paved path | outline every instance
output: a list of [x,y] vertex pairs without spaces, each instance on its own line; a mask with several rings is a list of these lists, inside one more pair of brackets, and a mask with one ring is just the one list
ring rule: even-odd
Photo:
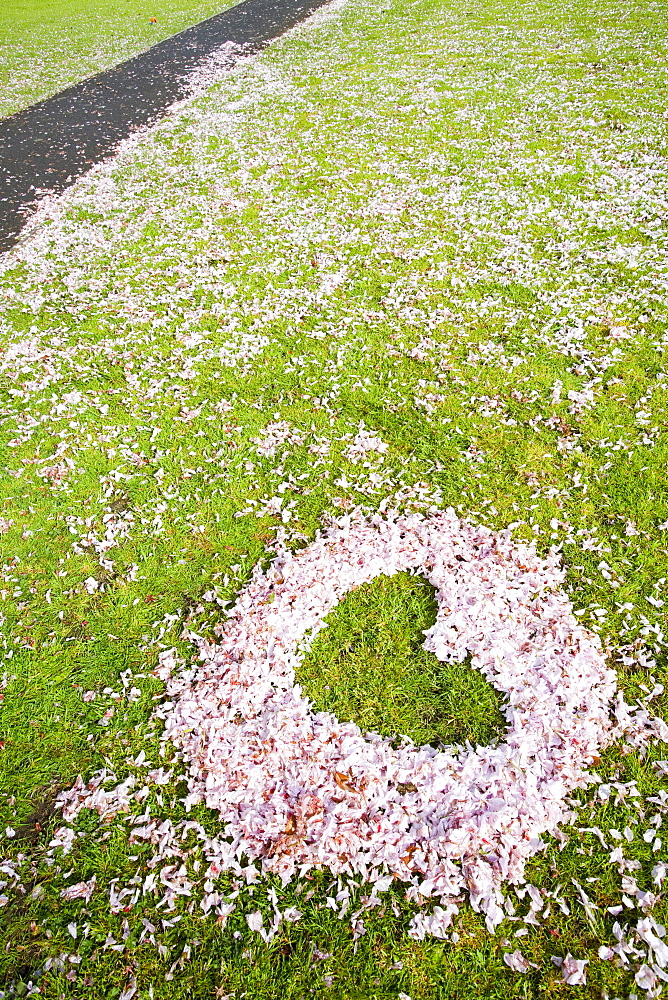
[[9,249],[16,241],[23,225],[35,210],[39,194],[45,190],[61,192],[92,166],[112,154],[118,143],[140,127],[158,121],[173,102],[187,95],[187,75],[227,41],[243,47],[245,54],[255,52],[318,9],[329,0],[248,0],[161,42],[137,56],[0,121],[0,251]]

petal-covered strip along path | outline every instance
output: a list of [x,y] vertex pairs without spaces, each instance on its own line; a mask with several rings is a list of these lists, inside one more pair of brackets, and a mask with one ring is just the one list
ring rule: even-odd
[[170,106],[193,91],[188,78],[212,55],[231,64],[238,55],[254,53],[323,5],[327,0],[244,0],[240,4],[155,45],[151,49],[8,118],[0,122],[0,252],[13,246],[27,218],[37,208],[39,196],[47,192],[59,193],[98,162],[111,155],[121,141],[140,128],[156,122]]

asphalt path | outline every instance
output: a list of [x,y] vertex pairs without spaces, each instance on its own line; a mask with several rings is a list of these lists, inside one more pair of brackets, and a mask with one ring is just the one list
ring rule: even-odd
[[160,43],[137,56],[0,121],[0,252],[12,248],[45,191],[60,193],[95,164],[111,155],[119,143],[139,128],[157,122],[173,102],[188,96],[188,76],[226,42],[242,48],[244,56],[256,52],[325,4],[329,0],[246,0]]

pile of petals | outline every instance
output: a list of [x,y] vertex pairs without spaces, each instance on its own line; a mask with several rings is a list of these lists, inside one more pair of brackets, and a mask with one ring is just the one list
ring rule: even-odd
[[[218,813],[226,839],[216,838],[216,871],[235,870],[244,856],[287,881],[317,866],[339,875],[359,875],[382,891],[395,878],[407,883],[409,898],[433,897],[439,901],[432,914],[417,913],[411,925],[412,936],[443,935],[465,892],[493,929],[503,918],[501,885],[522,882],[525,862],[542,848],[541,834],[557,834],[559,823],[571,817],[565,796],[588,783],[587,769],[612,737],[610,709],[617,682],[607,666],[597,637],[579,624],[560,585],[564,579],[556,553],[542,560],[531,546],[513,543],[508,533],[465,523],[451,511],[341,519],[298,553],[282,552],[265,573],[258,568],[232,610],[217,645],[200,642],[201,667],[168,680],[169,699],[161,708],[167,736],[179,748],[189,770],[189,803],[203,802]],[[295,682],[295,670],[326,618],[345,594],[380,575],[403,571],[422,573],[435,589],[439,613],[423,644],[443,662],[460,662],[470,655],[472,664],[504,697],[506,739],[486,747],[417,747],[406,738],[400,744],[314,709]]]

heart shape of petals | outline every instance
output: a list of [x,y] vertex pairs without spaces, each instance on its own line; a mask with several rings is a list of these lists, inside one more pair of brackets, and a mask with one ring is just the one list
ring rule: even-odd
[[[215,845],[219,869],[236,868],[243,855],[286,881],[315,867],[362,877],[383,890],[395,878],[409,884],[409,898],[439,897],[434,914],[413,917],[412,934],[443,933],[465,892],[492,928],[503,918],[501,885],[522,881],[525,862],[542,847],[541,834],[554,833],[570,813],[565,796],[590,781],[587,771],[611,733],[609,707],[617,686],[614,672],[607,667],[598,637],[581,626],[560,586],[564,575],[555,552],[543,560],[530,545],[514,543],[509,534],[470,524],[448,510],[422,515],[397,513],[365,519],[342,518],[296,554],[284,552],[265,572],[258,568],[230,613],[218,645],[200,644],[202,663],[195,672],[172,680],[164,714],[166,734],[181,751],[189,769],[190,803],[201,801],[218,812],[226,836]],[[315,710],[295,682],[295,670],[328,614],[347,593],[381,575],[404,571],[420,573],[436,588],[437,621],[425,634],[424,647],[446,663],[467,658],[504,697],[506,738],[486,747],[418,747],[406,738],[398,748],[390,740]]]

